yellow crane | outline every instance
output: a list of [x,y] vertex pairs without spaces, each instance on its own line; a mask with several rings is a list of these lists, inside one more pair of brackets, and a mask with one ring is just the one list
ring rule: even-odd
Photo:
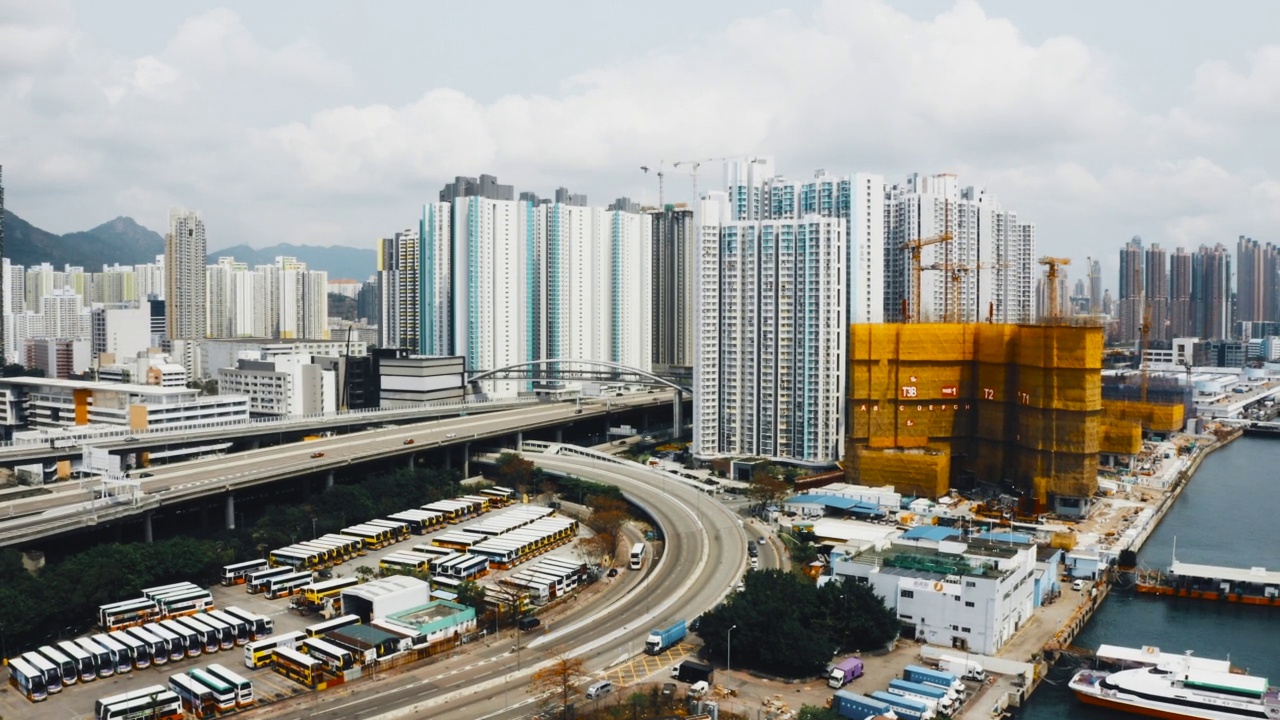
[[[947,321],[959,323],[965,321],[964,314],[961,308],[961,300],[960,296],[963,283],[963,275],[975,270],[994,269],[1001,269],[1009,267],[1010,263],[1005,261],[995,263],[981,262],[972,264],[960,263],[950,267],[950,304],[947,310]],[[945,269],[944,265],[935,269]]]
[[[900,247],[909,250],[912,276],[912,296],[913,302],[910,306],[903,309],[903,322],[921,322],[921,316],[921,251],[923,247],[946,242],[950,242],[953,238],[950,228],[949,216],[950,204],[946,203],[944,233],[928,238],[918,238],[904,242]],[[928,269],[939,269],[944,271],[944,279],[949,277],[949,264],[938,268],[935,264]],[[907,304],[904,298],[904,306]]]
[[1143,296],[1143,318],[1140,327],[1139,355],[1140,369],[1140,402],[1147,403],[1149,380],[1150,375],[1145,353],[1151,328],[1151,307]]
[[1045,318],[1055,318],[1059,316],[1058,293],[1058,270],[1060,266],[1070,265],[1071,261],[1067,258],[1045,256],[1039,259],[1038,263],[1047,266],[1047,274],[1049,305],[1044,314]]

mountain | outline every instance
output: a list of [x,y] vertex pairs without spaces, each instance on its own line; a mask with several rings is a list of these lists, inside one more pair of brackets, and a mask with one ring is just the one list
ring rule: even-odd
[[307,246],[288,244],[279,244],[269,247],[257,249],[244,245],[233,246],[208,254],[209,264],[216,263],[218,257],[233,256],[237,261],[246,263],[250,267],[273,264],[276,256],[292,256],[307,264],[308,269],[326,271],[330,280],[345,279],[365,280],[376,271],[376,252],[371,249],[362,249],[345,246]]
[[81,266],[91,272],[100,271],[102,265],[118,263],[130,265],[151,262],[165,250],[163,236],[137,224],[132,218],[120,217],[87,231],[74,232],[59,236],[32,225],[6,209],[4,216],[5,255],[14,264],[30,267],[45,262],[60,267],[66,264]]

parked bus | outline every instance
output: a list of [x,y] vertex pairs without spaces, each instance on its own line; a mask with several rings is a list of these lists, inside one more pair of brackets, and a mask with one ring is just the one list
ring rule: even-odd
[[433,589],[440,589],[452,593],[455,597],[459,593],[463,582],[457,579],[444,576],[433,576],[431,579],[431,585]]
[[362,539],[339,533],[329,533],[321,537],[321,539],[339,543],[344,549],[344,553],[349,557],[361,556],[367,554]]
[[173,619],[177,622],[194,631],[203,647],[203,652],[209,654],[217,652],[220,646],[218,631],[204,622],[197,616],[186,616]]
[[630,555],[630,569],[635,570],[642,569],[647,547],[645,543],[641,542],[633,545]]
[[131,600],[108,604],[99,607],[99,627],[108,632],[122,629],[143,623],[159,615],[159,606],[155,601],[148,598],[139,598]]
[[182,582],[148,588],[141,590],[143,596],[154,600],[161,596],[169,595],[178,592],[203,589],[198,586],[188,581]]
[[193,618],[214,630],[218,639],[220,650],[229,650],[235,646],[235,631],[233,627],[208,613],[203,613]]
[[313,572],[299,572],[268,579],[265,594],[268,599],[277,599],[288,597],[301,591],[301,589],[313,581]]
[[162,665],[168,663],[169,653],[168,643],[141,626],[129,628],[124,631],[145,645],[148,649],[151,662],[156,665]]
[[166,720],[182,720],[182,707],[180,698],[173,692],[160,685],[153,685],[96,700],[94,714],[95,720],[120,720],[140,718],[162,718]]
[[57,666],[47,658],[34,651],[22,654],[21,659],[34,668],[42,675],[47,694],[55,694],[61,692],[64,686],[61,673]]
[[215,608],[212,595],[209,591],[197,589],[159,597],[157,601],[165,618],[193,614]]
[[258,559],[227,565],[222,568],[221,584],[227,586],[243,584],[251,573],[260,570],[266,569],[270,566],[266,559]]
[[275,671],[306,686],[314,689],[322,679],[324,663],[292,649],[278,646],[273,652],[272,665]]
[[364,526],[353,526],[342,529],[341,534],[347,536],[357,539],[361,541],[366,551],[381,549],[386,541],[383,537],[391,534],[384,528],[372,528]]
[[308,549],[295,545],[285,547],[272,550],[269,554],[269,560],[272,566],[289,568],[294,571],[305,569],[318,569],[324,565],[324,553],[313,549]]
[[168,650],[168,661],[176,662],[185,658],[188,650],[188,642],[186,637],[175,633],[157,623],[151,623],[140,627],[142,627],[165,642]]
[[187,657],[198,657],[204,650],[204,638],[191,627],[181,622],[177,618],[160,621],[156,624],[180,638],[181,645]]
[[79,669],[73,660],[52,646],[45,645],[35,650],[54,665],[58,670],[64,686],[74,685],[79,679]]
[[323,604],[326,599],[340,594],[341,590],[359,585],[358,579],[353,577],[345,578],[336,578],[304,586],[301,591],[304,600],[307,604],[318,606]]
[[98,677],[103,678],[111,677],[115,674],[117,665],[113,653],[94,640],[88,637],[75,639],[73,642],[91,657]]
[[186,674],[176,674],[169,677],[169,688],[181,699],[182,707],[192,716],[198,719],[215,717],[217,710],[217,704],[214,691]]
[[193,668],[187,671],[187,675],[202,685],[213,691],[215,706],[218,712],[226,712],[236,708],[237,688],[199,668]]
[[297,630],[250,643],[244,646],[244,662],[247,667],[253,669],[263,667],[271,663],[273,652],[278,648],[293,648],[305,635]]
[[491,488],[481,490],[479,494],[489,499],[491,504],[496,507],[502,507],[508,505],[512,500],[514,490],[500,486],[495,486]]
[[133,636],[126,630],[111,631],[108,636],[119,644],[127,648],[128,653],[134,667],[140,670],[150,667],[152,658],[150,646]]
[[308,638],[301,641],[300,646],[308,655],[325,663],[335,674],[353,667],[356,661],[354,655],[351,651],[319,638]]
[[431,557],[417,553],[403,551],[392,553],[383,557],[379,562],[379,567],[384,570],[389,570],[415,572],[429,572]]
[[94,658],[73,641],[60,641],[54,646],[74,663],[80,682],[89,682],[97,679],[97,666]]
[[35,702],[41,701],[47,698],[48,693],[45,675],[41,670],[19,657],[8,660],[9,674],[9,682],[25,697],[30,701]]
[[391,543],[397,543],[407,539],[411,536],[412,532],[409,522],[404,521],[385,519],[373,519],[364,524],[376,527],[385,528],[390,531],[390,535],[389,539]]
[[225,613],[242,620],[249,624],[250,628],[251,640],[257,640],[265,637],[274,631],[274,623],[272,619],[266,616],[244,610],[235,606],[230,606],[223,609]]
[[114,663],[116,675],[130,672],[133,668],[133,656],[129,647],[109,635],[103,633],[91,637],[95,642],[109,652]]
[[360,624],[361,620],[359,616],[350,614],[341,616],[305,627],[306,636],[312,638],[323,637],[326,633],[346,627],[351,625]]
[[215,619],[230,627],[233,638],[234,645],[244,645],[250,640],[251,630],[250,625],[247,621],[220,610],[213,610],[204,614],[209,618]]
[[422,535],[444,526],[445,522],[443,515],[439,513],[417,509],[412,509],[388,515],[389,520],[407,523],[414,534]]
[[253,705],[255,701],[251,682],[220,664],[211,664],[206,669],[207,673],[232,686],[236,691],[236,704],[240,709]]
[[277,577],[295,572],[291,567],[273,567],[268,569],[254,572],[249,575],[245,583],[247,592],[251,594],[259,593],[264,591],[268,580],[272,578]]

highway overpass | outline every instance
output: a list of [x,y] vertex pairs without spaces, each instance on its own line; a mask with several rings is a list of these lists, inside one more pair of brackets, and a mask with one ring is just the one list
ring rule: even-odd
[[470,456],[473,444],[518,447],[523,433],[564,427],[571,423],[607,423],[618,413],[665,405],[671,402],[669,395],[644,393],[613,398],[574,402],[549,403],[346,434],[152,468],[148,477],[138,479],[137,496],[96,498],[97,482],[65,483],[51,493],[0,503],[0,546],[18,545],[61,534],[141,516],[149,539],[151,514],[157,509],[221,495],[225,497],[225,516],[229,528],[235,524],[235,492],[244,489],[293,478],[326,474],[331,483],[336,472],[364,462],[401,458],[410,463],[415,455],[443,448],[460,447],[464,459]]

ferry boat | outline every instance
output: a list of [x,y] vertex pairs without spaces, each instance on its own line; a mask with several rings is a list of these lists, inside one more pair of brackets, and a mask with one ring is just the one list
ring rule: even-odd
[[1269,686],[1266,678],[1233,672],[1214,665],[1223,662],[1160,653],[1154,648],[1143,648],[1144,654],[1157,662],[1116,671],[1081,670],[1072,677],[1069,686],[1081,702],[1144,716],[1185,720],[1238,720],[1246,718],[1280,720],[1280,688]]

